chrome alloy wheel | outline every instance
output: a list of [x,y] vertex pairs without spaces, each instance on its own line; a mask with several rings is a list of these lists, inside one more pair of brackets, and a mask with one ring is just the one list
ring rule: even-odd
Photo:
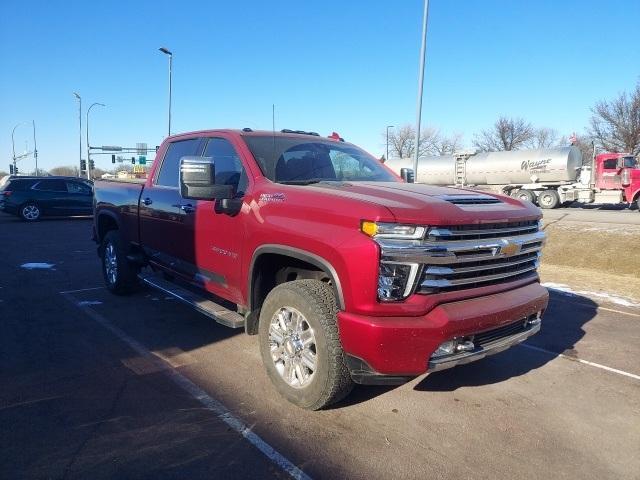
[[271,357],[278,372],[288,385],[295,388],[304,388],[310,384],[317,369],[316,341],[314,332],[304,315],[296,309],[286,306],[279,309],[272,317],[269,328],[269,342]]
[[27,205],[22,209],[22,213],[24,217],[28,220],[35,220],[39,218],[40,214],[39,208],[35,205],[31,204],[32,205]]
[[106,277],[110,285],[116,285],[118,271],[117,258],[115,247],[112,243],[108,243],[105,248],[104,257],[104,264]]

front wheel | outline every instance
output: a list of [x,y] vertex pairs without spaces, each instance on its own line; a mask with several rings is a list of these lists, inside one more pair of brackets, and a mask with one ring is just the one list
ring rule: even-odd
[[341,400],[352,390],[353,384],[346,364],[337,326],[337,309],[335,296],[330,286],[317,280],[298,280],[277,285],[268,295],[261,309],[259,323],[259,340],[262,359],[268,375],[278,392],[289,401],[305,409],[316,410]]
[[107,288],[113,293],[120,295],[124,295],[133,292],[139,284],[137,278],[138,270],[126,257],[126,250],[118,231],[116,230],[110,230],[105,236],[101,245],[102,272]]

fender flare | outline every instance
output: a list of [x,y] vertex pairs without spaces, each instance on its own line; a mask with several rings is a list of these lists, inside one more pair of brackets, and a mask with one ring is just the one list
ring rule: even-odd
[[254,251],[249,268],[248,283],[248,299],[249,309],[253,311],[253,281],[254,267],[257,260],[262,254],[277,254],[301,260],[311,264],[315,266],[324,272],[330,277],[335,294],[339,309],[345,310],[344,298],[340,279],[335,269],[331,263],[322,257],[308,251],[285,245],[275,244],[267,244],[259,247]]
[[104,210],[99,212],[95,219],[96,238],[99,244],[102,240],[102,237],[100,236],[101,232],[99,230],[99,226],[101,217],[108,217],[113,220],[119,229],[121,229],[121,225],[120,221],[118,217],[115,213],[108,210]]

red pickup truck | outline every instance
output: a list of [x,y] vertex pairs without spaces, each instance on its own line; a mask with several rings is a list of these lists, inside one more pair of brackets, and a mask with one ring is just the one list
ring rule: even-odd
[[261,354],[268,375],[281,395],[303,408],[318,409],[346,396],[354,384],[398,384],[425,373],[477,360],[521,342],[538,331],[549,298],[536,273],[545,235],[540,226],[541,211],[532,204],[505,196],[405,182],[365,151],[335,136],[324,138],[312,132],[283,130],[277,133],[247,129],[202,131],[172,136],[163,141],[145,184],[104,181],[95,182],[94,232],[106,285],[115,294],[131,293],[140,281],[167,292],[220,323],[258,335]]

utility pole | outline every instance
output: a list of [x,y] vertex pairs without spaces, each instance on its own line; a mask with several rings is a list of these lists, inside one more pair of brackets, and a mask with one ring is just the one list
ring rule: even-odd
[[422,38],[420,56],[420,61],[418,87],[417,112],[415,146],[414,158],[413,165],[414,181],[417,181],[418,175],[418,168],[419,146],[420,141],[421,119],[422,103],[425,61],[427,30],[428,20],[429,0],[424,0],[424,6],[422,30]]
[[38,163],[38,155],[36,139],[36,133],[35,122],[36,121],[32,120],[33,132],[34,150],[35,168],[35,172],[36,176],[39,176]]
[[[74,92],[73,91],[74,96],[78,99],[79,103],[79,159],[79,167],[80,177],[82,170],[82,124],[81,120],[82,106],[82,101],[81,97],[78,93]],[[87,166],[87,170],[88,172],[88,168]]]
[[159,50],[160,51],[169,57],[169,94],[168,117],[168,136],[172,135],[171,134],[171,117],[172,95],[172,56],[173,56],[172,52],[162,46]]
[[20,126],[25,124],[25,122],[22,122],[14,126],[11,137],[12,139],[12,156],[14,173],[14,175],[17,170],[16,171],[17,162],[16,164],[17,158],[15,153],[15,149],[14,134],[16,129]]
[[90,180],[91,178],[91,166],[90,153],[89,130],[89,114],[92,108],[97,105],[99,106],[106,107],[103,103],[95,102],[87,109],[86,116],[86,136],[87,158],[87,179]]
[[392,125],[386,127],[386,154],[385,161],[388,161],[389,159],[389,128],[394,128],[394,126]]

